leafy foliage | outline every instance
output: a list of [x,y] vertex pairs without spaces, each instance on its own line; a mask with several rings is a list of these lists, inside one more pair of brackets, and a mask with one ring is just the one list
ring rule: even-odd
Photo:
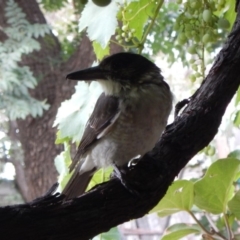
[[[57,137],[57,143],[64,143],[66,139],[70,139],[74,142],[79,142],[83,133],[84,127],[86,123],[101,92],[100,86],[97,82],[93,82],[89,85],[84,82],[79,82],[75,87],[76,91],[69,100],[64,101],[58,111],[54,125],[58,127],[59,131]],[[71,122],[71,124],[68,123]]]
[[162,217],[171,214],[181,211],[187,211],[191,209],[193,205],[193,182],[185,180],[178,180],[177,182],[176,180],[168,190],[167,194],[165,196],[157,206],[150,211],[153,212],[158,212],[158,215]]
[[[91,113],[99,95],[100,95],[101,91],[99,84],[97,82],[93,82],[90,84],[82,82],[78,82],[76,86],[76,92],[72,96],[72,98],[63,102],[58,112],[54,125],[58,127],[58,130],[56,142],[58,144],[64,144],[64,151],[59,155],[55,159],[55,164],[57,168],[60,175],[59,180],[61,189],[63,189],[71,175],[68,171],[68,167],[71,163],[70,148],[69,142],[79,143],[80,140],[83,133],[84,127]],[[95,173],[89,184],[89,189],[98,184],[109,178],[112,168],[109,168],[104,170],[100,169],[99,171]],[[71,122],[71,124],[68,123]]]
[[239,221],[240,219],[240,210],[239,206],[240,202],[240,190],[238,190],[234,196],[228,203],[228,207],[231,212],[234,213],[234,214]]
[[235,179],[236,175],[240,170],[239,166],[240,162],[238,159],[230,158],[226,158],[228,159],[223,159],[219,160],[211,165],[208,169],[204,177],[200,180],[196,182],[194,186],[195,198],[195,203],[199,208],[204,209],[209,212],[216,214],[222,213],[226,213],[228,201],[232,198],[234,190],[233,183]]
[[[240,163],[239,159],[231,158],[227,158],[225,159],[220,159],[211,165],[203,177],[194,183],[192,181],[180,180],[175,181],[169,188],[165,196],[151,212],[157,212],[159,216],[166,216],[181,211],[186,211],[192,216],[194,216],[193,211],[195,205],[202,211],[206,211],[215,214],[221,214],[226,216],[230,215],[239,220],[239,215],[240,195],[234,186],[234,182],[240,177]],[[197,231],[195,227],[183,226],[176,230],[172,231],[162,239],[177,239],[176,237],[184,236],[193,233],[201,233],[201,231]],[[215,235],[214,231],[211,235]]]
[[67,2],[67,0],[42,0],[40,1],[44,8],[48,11],[55,11],[60,9],[64,7]]
[[64,151],[57,156],[54,160],[55,165],[58,172],[59,173],[58,180],[60,182],[59,191],[63,189],[63,188],[66,184],[71,176],[68,171],[68,167],[66,166],[69,166],[71,162],[70,147],[66,140],[64,143]]
[[183,223],[179,224],[175,224],[171,226],[167,229],[166,228],[166,233],[162,238],[162,240],[178,240],[190,234],[198,234],[202,231],[201,230],[198,225],[194,224],[190,225],[191,224],[186,224]]
[[116,240],[120,240],[121,238],[121,236],[117,228],[116,227],[111,229],[108,232],[104,233],[101,234],[93,238],[93,240],[112,240],[112,239]]
[[179,45],[176,41],[177,37],[177,33],[174,29],[174,25],[178,16],[179,4],[175,3],[176,2],[169,1],[162,6],[156,20],[156,23],[151,30],[149,38],[148,37],[146,41],[146,45],[151,50],[153,54],[158,54],[159,52],[163,53],[169,63],[171,64],[179,58],[181,59],[184,64],[188,64],[185,58],[185,52],[183,47]]
[[5,9],[5,14],[9,27],[2,29],[8,38],[4,42],[0,43],[0,90],[1,88],[0,97],[0,109],[7,109],[6,113],[10,119],[23,118],[30,114],[34,117],[42,115],[43,111],[49,108],[45,101],[39,101],[31,97],[27,89],[32,89],[37,85],[37,81],[30,69],[26,66],[20,66],[21,58],[23,54],[28,54],[35,50],[39,50],[40,46],[36,38],[42,37],[50,31],[47,25],[43,24],[35,24],[31,25],[25,18],[25,13],[18,7],[17,3],[12,0],[9,0]]
[[[122,31],[126,33],[128,29],[134,29],[133,33],[133,37],[136,37],[137,40],[141,42],[142,39],[144,34],[144,29],[145,25],[149,18],[153,18],[155,10],[158,6],[157,4],[161,4],[160,0],[159,3],[154,1],[143,0],[141,1],[134,1],[127,5],[126,6],[125,4],[121,10],[121,14],[119,18],[119,20],[121,20],[123,24]],[[127,42],[131,39],[125,38],[126,42]],[[126,28],[123,27],[126,26]]]
[[107,7],[100,7],[95,4],[91,1],[88,1],[82,13],[79,24],[79,30],[81,31],[86,28],[87,28],[87,32],[90,39],[90,40],[94,41],[95,40],[100,44],[103,49],[105,49],[111,37],[114,33],[117,26],[117,21],[116,17],[119,7],[116,1],[112,1]]

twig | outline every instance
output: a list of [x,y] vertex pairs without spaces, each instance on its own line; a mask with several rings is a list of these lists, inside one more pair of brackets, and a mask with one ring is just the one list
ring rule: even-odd
[[224,215],[224,219],[227,231],[228,238],[226,239],[231,240],[232,238],[232,234],[228,219],[227,215],[224,213],[223,217]]
[[211,226],[212,230],[211,232],[212,232],[221,237],[225,239],[225,236],[222,235],[217,227],[210,216],[206,211],[205,213],[204,213],[208,221]]
[[139,53],[140,55],[143,49],[143,46],[145,42],[147,37],[153,26],[158,15],[160,8],[161,8],[164,1],[165,0],[160,0],[158,3],[156,10],[150,24],[149,24],[147,29],[146,32],[145,32],[140,44],[139,45]]
[[206,217],[211,226],[214,231],[219,232],[219,230],[213,221],[210,216],[207,212],[204,212],[204,214]]
[[192,217],[195,221],[205,233],[211,236],[215,235],[214,237],[218,239],[225,240],[226,240],[226,238],[218,234],[217,235],[215,231],[213,232],[208,231],[195,216],[191,211],[187,211]]

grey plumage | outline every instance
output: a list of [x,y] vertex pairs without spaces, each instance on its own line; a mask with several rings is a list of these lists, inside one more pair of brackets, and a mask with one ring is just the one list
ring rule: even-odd
[[81,141],[76,154],[70,167],[70,171],[74,172],[69,182],[63,191],[67,198],[72,198],[81,195],[85,190],[93,174],[97,169],[114,164],[118,166],[122,166],[135,157],[139,155],[143,155],[154,147],[166,125],[172,106],[172,95],[166,82],[164,81],[159,68],[154,64],[140,55],[128,53],[119,53],[105,59],[96,67],[69,74],[66,78],[76,80],[93,80],[97,78],[103,89],[103,91],[96,104],[93,112],[87,124]]

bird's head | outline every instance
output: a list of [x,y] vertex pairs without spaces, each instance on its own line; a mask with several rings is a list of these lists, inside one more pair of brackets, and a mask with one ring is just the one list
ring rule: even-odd
[[76,80],[83,80],[87,81],[96,80],[100,82],[104,89],[106,94],[114,94],[114,92],[123,91],[121,90],[127,89],[143,84],[155,82],[157,83],[163,80],[160,69],[153,63],[146,58],[138,54],[123,52],[115,54],[104,59],[98,66],[86,69],[71,73],[66,76],[67,79]]

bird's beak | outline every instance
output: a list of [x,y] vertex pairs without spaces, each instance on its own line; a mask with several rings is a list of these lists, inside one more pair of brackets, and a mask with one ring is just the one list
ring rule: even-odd
[[100,79],[102,80],[107,79],[108,71],[102,70],[97,66],[95,67],[94,67],[78,71],[71,73],[66,76],[66,79],[75,80],[96,80]]

